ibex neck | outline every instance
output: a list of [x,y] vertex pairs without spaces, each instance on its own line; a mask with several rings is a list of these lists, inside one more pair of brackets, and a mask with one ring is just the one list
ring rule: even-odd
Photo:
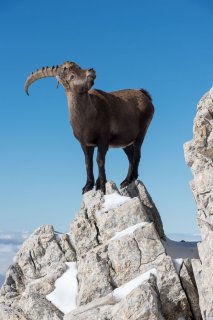
[[74,94],[70,91],[67,91],[66,94],[67,94],[68,106],[70,118],[70,120],[72,124],[77,121],[78,123],[85,117],[88,112],[92,113],[93,111],[93,109],[90,97],[88,93],[78,94]]

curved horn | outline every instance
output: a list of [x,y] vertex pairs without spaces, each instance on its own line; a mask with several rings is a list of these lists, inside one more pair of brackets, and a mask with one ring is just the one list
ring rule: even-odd
[[28,96],[29,94],[28,89],[31,84],[35,81],[42,78],[49,77],[54,77],[58,75],[61,69],[61,68],[57,66],[56,67],[52,66],[54,67],[44,67],[40,69],[37,70],[28,77],[25,83],[25,91]]

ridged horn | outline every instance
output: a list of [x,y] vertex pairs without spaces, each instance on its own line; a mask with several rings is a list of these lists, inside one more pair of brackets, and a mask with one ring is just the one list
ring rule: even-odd
[[42,78],[49,77],[55,77],[60,74],[59,73],[61,70],[61,68],[57,66],[58,67],[54,67],[55,66],[51,67],[44,67],[40,69],[37,70],[28,77],[25,83],[25,91],[28,96],[29,96],[29,94],[28,90],[30,85],[37,80]]

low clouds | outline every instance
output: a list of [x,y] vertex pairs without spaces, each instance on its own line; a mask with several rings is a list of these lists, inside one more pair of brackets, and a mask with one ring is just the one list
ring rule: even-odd
[[[9,232],[5,233],[0,231],[0,287],[1,287],[3,283],[5,278],[5,274],[8,268],[13,262],[14,257],[24,241],[29,237],[30,233],[28,232]],[[183,240],[188,241],[199,241],[201,240],[200,235],[182,234],[178,234],[172,233],[174,234],[167,234],[168,238],[169,238],[175,241],[179,241]]]
[[5,233],[0,231],[0,286],[4,283],[5,274],[8,268],[13,261],[13,259],[19,249],[24,241],[29,235],[29,233],[27,232],[9,232]]

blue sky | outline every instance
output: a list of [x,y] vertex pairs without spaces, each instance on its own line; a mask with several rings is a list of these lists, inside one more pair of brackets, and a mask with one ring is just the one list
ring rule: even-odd
[[[1,148],[0,167],[0,230],[31,231],[44,223],[53,224],[57,231],[68,231],[70,222],[80,207],[81,197],[81,189],[85,182],[85,170],[83,154],[78,143],[73,136],[69,124],[66,97],[62,88],[56,89],[56,80],[51,78],[38,81],[30,89],[30,97],[26,96],[23,89],[26,78],[34,70],[43,66],[63,63],[67,60],[74,61],[84,68],[91,67],[95,68],[97,73],[95,88],[110,91],[126,88],[145,88],[152,94],[156,112],[143,146],[140,168],[140,179],[144,182],[161,214],[166,232],[197,233],[196,210],[189,185],[191,174],[184,161],[183,143],[192,138],[192,126],[198,100],[213,85],[213,43],[212,39],[213,25],[213,4],[211,0],[184,0],[172,1],[168,0],[132,1],[61,1],[49,0],[43,1],[9,0],[1,4],[0,11],[1,57],[0,66],[1,70],[0,85],[1,90],[0,109],[0,144]],[[123,150],[109,150],[106,167],[107,177],[119,184],[126,175],[127,163]]]

